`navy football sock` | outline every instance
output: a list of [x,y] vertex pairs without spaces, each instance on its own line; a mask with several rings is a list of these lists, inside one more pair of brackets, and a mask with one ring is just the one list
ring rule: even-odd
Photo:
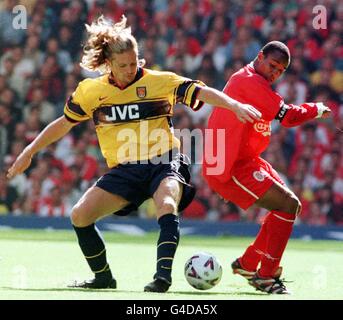
[[104,243],[100,235],[99,231],[96,227],[94,223],[86,227],[79,227],[73,226],[78,238],[78,241],[82,251],[91,269],[95,273],[95,277],[100,280],[105,279],[103,280],[112,279],[112,274],[107,261],[106,255],[106,251]]
[[160,226],[160,235],[157,244],[157,269],[154,278],[161,277],[167,279],[171,284],[171,279],[172,265],[174,257],[179,241],[180,234],[179,229],[179,219],[177,215],[171,214],[166,214],[159,218],[158,222]]

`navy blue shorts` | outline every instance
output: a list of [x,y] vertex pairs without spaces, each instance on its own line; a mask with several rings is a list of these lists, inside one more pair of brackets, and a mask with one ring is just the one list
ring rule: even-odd
[[152,197],[162,180],[167,177],[173,178],[183,184],[183,191],[178,208],[179,212],[185,209],[191,202],[195,195],[195,188],[190,184],[189,159],[184,155],[174,150],[161,156],[169,160],[156,164],[153,160],[140,163],[131,163],[121,164],[113,168],[96,182],[96,186],[104,190],[122,197],[131,203],[121,210],[113,213],[117,215],[124,216],[135,210],[146,200]]

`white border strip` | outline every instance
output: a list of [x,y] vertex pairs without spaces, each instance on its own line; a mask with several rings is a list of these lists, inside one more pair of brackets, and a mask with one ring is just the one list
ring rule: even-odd
[[284,218],[274,213],[272,213],[274,216],[282,220],[289,222],[293,222],[296,220],[292,220]]
[[260,198],[251,191],[244,186],[233,176],[232,177],[233,181],[240,187],[256,199],[258,199]]

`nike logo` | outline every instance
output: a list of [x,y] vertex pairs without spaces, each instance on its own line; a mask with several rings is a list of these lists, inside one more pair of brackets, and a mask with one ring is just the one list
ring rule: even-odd
[[104,97],[99,97],[99,101],[101,101],[109,97],[106,97],[108,96]]

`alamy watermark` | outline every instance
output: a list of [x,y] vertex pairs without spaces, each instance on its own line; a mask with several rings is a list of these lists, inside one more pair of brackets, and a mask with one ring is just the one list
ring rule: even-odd
[[12,272],[13,275],[12,280],[12,287],[14,288],[23,289],[27,288],[28,278],[28,272],[26,267],[22,265],[17,265],[13,267]]
[[316,290],[321,290],[327,288],[328,274],[327,268],[325,266],[321,265],[315,265],[312,270],[313,278],[312,283],[312,287]]
[[12,21],[12,24],[13,28],[17,30],[22,29],[27,29],[27,20],[28,20],[26,7],[23,5],[17,5],[13,7],[12,11],[15,16]]
[[313,28],[317,30],[322,29],[327,29],[327,11],[325,6],[321,5],[317,5],[313,7],[312,13],[317,15],[313,18],[312,24]]
[[175,154],[162,153],[163,150],[174,150],[176,143],[175,139],[179,139],[182,143],[182,152],[192,159],[192,164],[201,164],[205,161],[208,165],[206,171],[207,175],[219,175],[223,173],[225,169],[225,146],[226,142],[225,135],[225,129],[203,129],[205,130],[195,129],[191,130],[186,128],[182,129],[168,130],[161,128],[150,128],[148,122],[141,122],[136,130],[129,128],[124,128],[118,131],[115,138],[117,145],[114,156],[121,163],[139,163],[166,164],[173,160]]
[[[313,19],[312,24],[314,29],[318,30],[321,29],[327,29],[327,11],[325,6],[323,5],[317,5],[313,7],[312,13],[316,15]],[[23,5],[17,5],[13,7],[12,11],[15,15],[14,19],[13,17],[12,25],[14,29],[27,29],[27,11],[25,6]]]

